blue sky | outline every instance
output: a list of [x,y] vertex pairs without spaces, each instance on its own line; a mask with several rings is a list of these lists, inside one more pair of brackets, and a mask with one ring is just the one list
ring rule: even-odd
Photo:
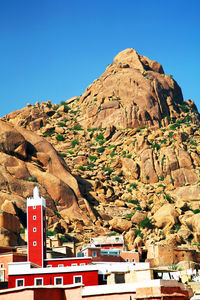
[[126,48],[135,48],[137,52],[161,63],[167,75],[171,73],[182,89],[184,99],[193,99],[200,110],[200,78],[199,74],[200,64],[200,20],[199,16],[200,6],[200,0],[150,0],[137,1],[133,0],[27,0],[0,0],[0,95],[1,107],[0,116],[21,108],[28,103],[34,104],[36,100],[40,102],[50,100],[54,103],[58,103],[71,97],[78,96],[84,92],[87,86],[102,74],[108,64],[112,62],[115,55]]

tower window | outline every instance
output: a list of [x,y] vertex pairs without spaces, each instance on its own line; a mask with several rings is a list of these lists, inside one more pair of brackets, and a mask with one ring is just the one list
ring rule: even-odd
[[36,215],[34,215],[33,218],[33,220],[36,220]]
[[37,242],[35,240],[33,243],[33,246],[36,246],[37,244]]
[[33,206],[33,209],[36,209],[36,206]]
[[33,232],[36,232],[37,230],[37,228],[35,226],[33,229]]

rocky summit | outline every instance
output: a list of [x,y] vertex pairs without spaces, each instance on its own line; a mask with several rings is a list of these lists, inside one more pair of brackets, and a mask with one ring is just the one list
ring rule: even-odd
[[[89,86],[83,95],[69,99],[58,104],[53,104],[49,101],[34,104],[10,113],[0,120],[0,182],[1,186],[0,203],[2,213],[12,214],[19,219],[22,233],[26,225],[26,198],[31,196],[35,184],[40,188],[40,193],[47,201],[48,229],[59,233],[67,240],[73,240],[86,243],[91,236],[123,234],[129,250],[142,246],[153,244],[166,244],[176,246],[184,244],[200,246],[200,227],[198,222],[200,215],[200,138],[199,115],[193,100],[183,101],[181,89],[172,77],[164,74],[162,66],[158,63],[138,54],[134,49],[127,49],[118,54],[102,75]],[[14,243],[23,244],[23,235],[6,229],[1,231],[0,240],[10,245]]]

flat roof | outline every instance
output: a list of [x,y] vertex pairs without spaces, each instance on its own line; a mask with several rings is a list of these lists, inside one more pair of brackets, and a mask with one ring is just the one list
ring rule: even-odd
[[15,263],[10,263],[9,266],[8,271],[8,275],[10,276],[23,275],[46,274],[61,273],[88,272],[94,271],[98,271],[98,267],[93,265],[77,266],[56,267],[36,268],[23,268],[18,262],[18,266],[15,266]]
[[64,258],[53,258],[47,259],[49,258],[45,259],[43,260],[45,261],[49,261],[64,260],[62,261],[69,260],[79,260],[92,259],[92,257],[68,257]]

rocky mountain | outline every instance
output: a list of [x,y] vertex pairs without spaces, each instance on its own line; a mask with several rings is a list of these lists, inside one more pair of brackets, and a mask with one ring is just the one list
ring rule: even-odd
[[200,214],[200,157],[200,138],[199,115],[193,100],[183,101],[181,89],[171,76],[165,75],[162,66],[158,63],[136,53],[135,49],[127,49],[118,54],[103,74],[88,87],[83,95],[65,101],[58,105],[48,101],[31,105],[9,114],[0,120],[0,182],[1,186],[0,197],[1,210],[15,215],[19,218],[22,228],[26,226],[26,198],[31,196],[34,185],[39,185],[42,196],[46,198],[49,230],[55,230],[69,238],[87,242],[90,236],[124,234],[128,248],[133,249],[139,246],[154,243],[177,245],[200,243],[200,228],[198,221]]

